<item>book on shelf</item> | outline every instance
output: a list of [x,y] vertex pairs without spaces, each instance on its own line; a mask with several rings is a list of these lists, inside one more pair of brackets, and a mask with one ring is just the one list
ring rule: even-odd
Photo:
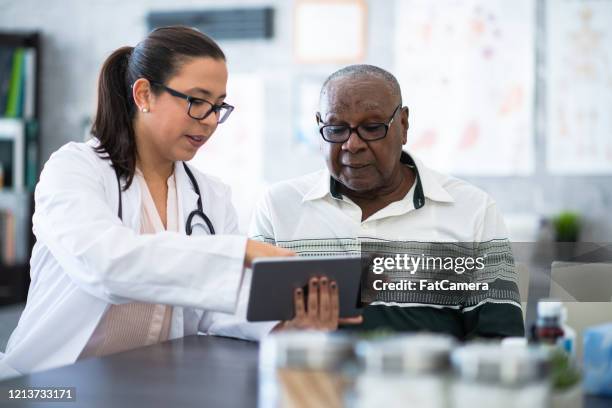
[[12,47],[0,46],[0,116],[12,118],[19,118],[30,119],[34,117],[35,111],[36,83],[36,50],[32,48]]
[[0,264],[9,265],[14,264],[16,256],[15,245],[15,218],[13,212],[6,210],[0,210]]
[[6,109],[8,98],[9,91],[11,83],[11,77],[10,73],[12,69],[13,61],[14,48],[8,47],[0,47],[0,116],[4,116]]
[[36,84],[36,51],[31,48],[26,48],[24,52],[24,62],[23,73],[24,77],[23,92],[23,116],[26,120],[34,118],[35,112]]

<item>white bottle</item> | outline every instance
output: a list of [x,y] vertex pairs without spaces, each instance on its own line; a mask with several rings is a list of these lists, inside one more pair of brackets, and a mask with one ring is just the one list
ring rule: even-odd
[[571,357],[575,357],[575,342],[576,334],[574,330],[566,324],[567,316],[567,309],[561,302],[555,299],[543,299],[538,302],[538,317],[536,325],[536,337],[539,342],[555,345],[568,353]]

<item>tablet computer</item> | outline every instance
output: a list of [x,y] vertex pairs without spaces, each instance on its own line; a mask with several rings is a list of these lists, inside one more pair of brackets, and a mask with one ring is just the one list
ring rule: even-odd
[[335,257],[296,257],[266,258],[254,261],[252,267],[252,277],[247,314],[247,321],[254,321],[291,320],[295,317],[294,302],[294,290],[300,286],[307,292],[308,282],[311,277],[325,276],[337,282],[339,294],[339,309],[340,317],[354,317],[361,314],[360,290],[361,270],[361,257],[333,256]]

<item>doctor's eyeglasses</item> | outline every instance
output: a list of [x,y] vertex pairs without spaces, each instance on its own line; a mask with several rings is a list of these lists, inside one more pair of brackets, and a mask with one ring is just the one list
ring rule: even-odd
[[170,88],[163,84],[153,81],[148,81],[154,86],[160,87],[171,95],[177,97],[184,99],[188,101],[188,107],[187,114],[192,118],[198,120],[202,120],[208,117],[213,111],[216,115],[218,124],[222,123],[227,119],[234,109],[234,107],[224,102],[220,104],[215,105],[203,99],[190,96]]

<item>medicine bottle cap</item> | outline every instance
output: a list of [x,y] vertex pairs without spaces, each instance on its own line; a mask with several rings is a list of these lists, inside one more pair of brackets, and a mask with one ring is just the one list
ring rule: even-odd
[[539,317],[561,317],[563,308],[563,306],[561,302],[557,300],[553,299],[545,299],[539,301],[537,311]]

